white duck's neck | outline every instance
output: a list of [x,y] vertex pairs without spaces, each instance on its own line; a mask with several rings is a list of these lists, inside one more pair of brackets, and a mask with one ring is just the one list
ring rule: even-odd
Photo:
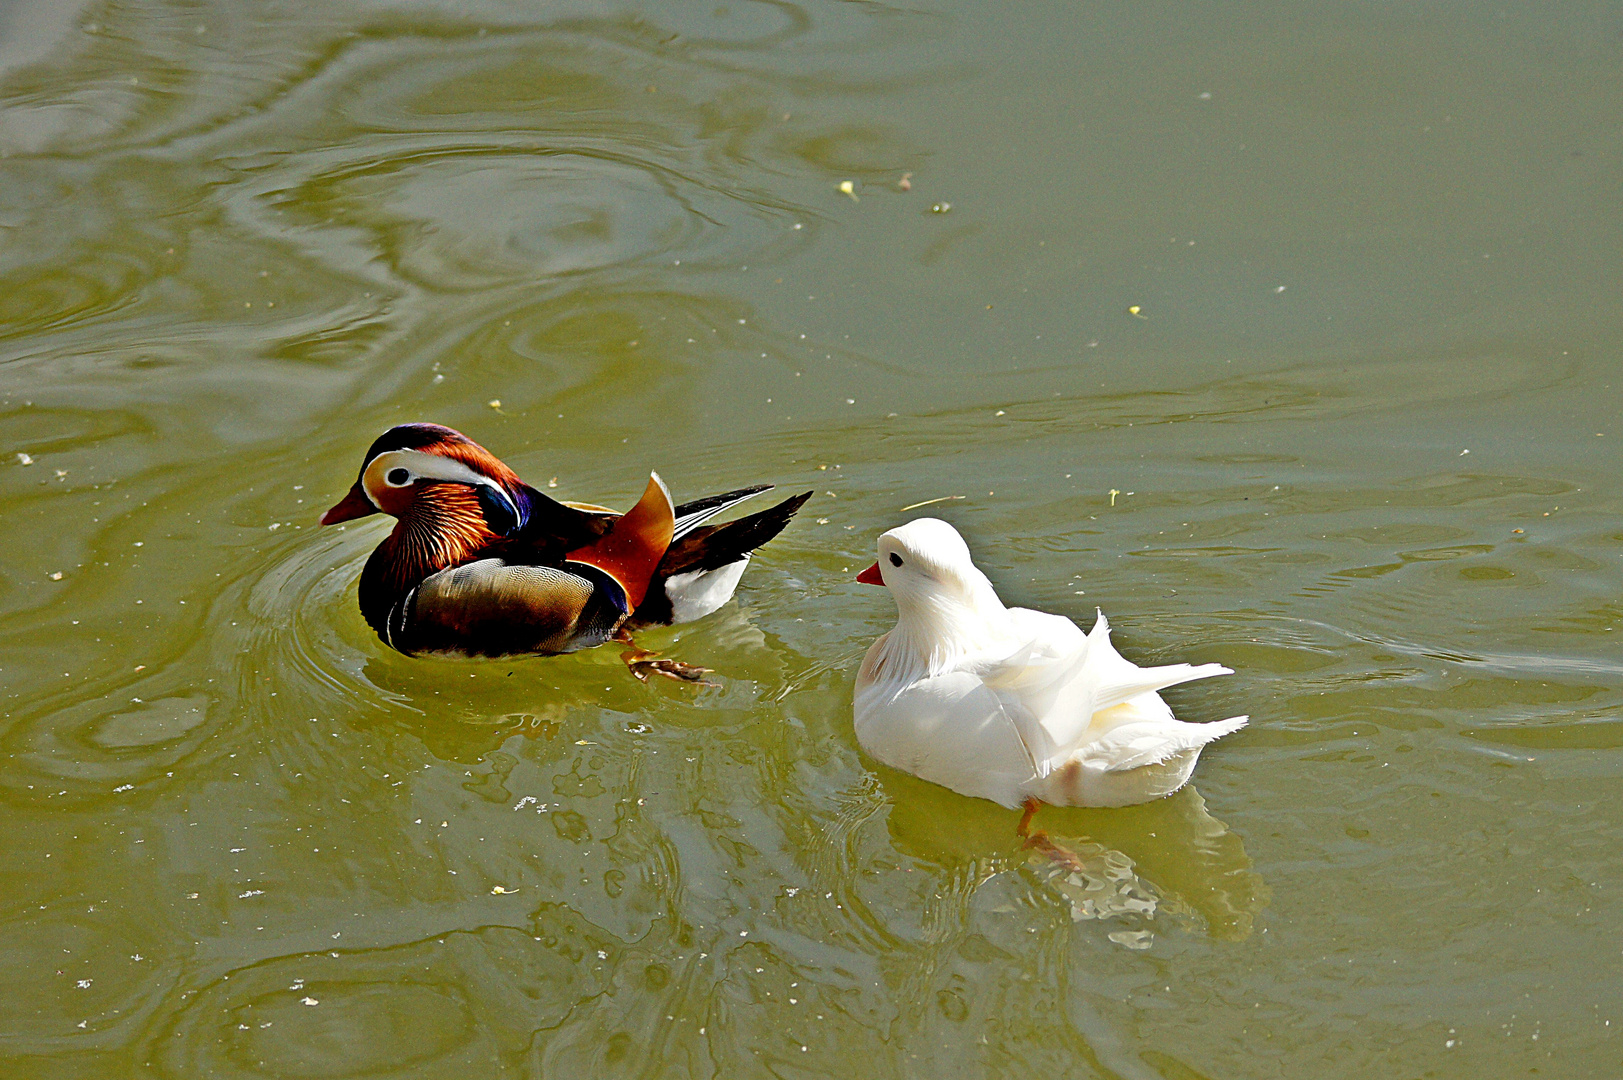
[[886,670],[888,678],[916,678],[942,674],[959,666],[965,659],[999,647],[1011,647],[1012,637],[1007,611],[988,580],[977,572],[978,581],[973,581],[962,596],[943,592],[906,596],[897,593],[898,623],[885,640]]

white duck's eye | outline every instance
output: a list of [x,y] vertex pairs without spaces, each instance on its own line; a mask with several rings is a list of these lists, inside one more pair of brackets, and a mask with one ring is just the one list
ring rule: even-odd
[[893,566],[900,567],[903,565],[903,561],[899,555],[893,552],[889,556],[889,560]]
[[392,486],[399,487],[405,486],[411,479],[409,471],[401,466],[388,471],[385,478],[387,483]]

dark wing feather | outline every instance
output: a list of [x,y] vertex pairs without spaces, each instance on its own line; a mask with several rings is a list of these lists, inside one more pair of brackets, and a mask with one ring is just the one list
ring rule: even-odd
[[625,613],[613,594],[583,575],[548,566],[510,565],[500,559],[488,558],[430,575],[404,598],[389,619],[389,643],[406,653],[451,652],[479,656],[567,652],[600,644],[611,635]]
[[813,493],[809,491],[785,500],[766,510],[721,525],[697,527],[670,547],[656,571],[656,580],[696,570],[713,570],[734,562],[763,545],[776,536]]
[[672,602],[666,590],[665,580],[677,574],[718,569],[736,562],[776,536],[813,493],[807,492],[788,499],[768,509],[722,525],[697,527],[673,543],[661,561],[643,601],[632,615],[631,625],[668,625],[673,619]]
[[[566,553],[591,544],[606,533],[618,514],[581,510],[564,504],[527,485],[523,491],[528,504],[528,519],[523,529],[510,538],[510,544],[496,545],[493,550],[518,562],[527,547],[532,553],[533,561],[552,564],[560,562]],[[756,485],[696,500],[675,508],[675,538],[679,539],[712,517],[764,491],[772,489],[772,485]]]
[[701,570],[713,570],[737,561],[775,537],[813,493],[809,491],[788,499],[766,510],[720,525],[698,527],[671,545],[656,571],[655,577],[658,581],[677,574]]
[[679,539],[714,516],[761,493],[772,489],[774,485],[761,484],[695,500],[675,508],[674,539]]

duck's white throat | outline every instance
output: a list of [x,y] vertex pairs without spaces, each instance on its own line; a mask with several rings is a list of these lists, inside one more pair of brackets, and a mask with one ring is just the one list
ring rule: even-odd
[[883,647],[886,678],[935,676],[958,668],[965,660],[991,651],[1012,649],[1017,645],[1007,612],[989,581],[977,569],[971,568],[960,589],[892,589],[898,608],[898,623],[888,636]]

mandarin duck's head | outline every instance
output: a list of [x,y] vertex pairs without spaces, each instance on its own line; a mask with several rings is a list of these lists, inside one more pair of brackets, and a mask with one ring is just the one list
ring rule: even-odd
[[516,474],[484,448],[451,428],[429,423],[412,423],[394,426],[374,441],[364,457],[358,478],[345,498],[322,514],[320,524],[329,525],[381,512],[405,520],[425,503],[436,499],[436,493],[458,492],[475,497],[492,532],[503,536],[524,525],[530,507],[525,487]]

